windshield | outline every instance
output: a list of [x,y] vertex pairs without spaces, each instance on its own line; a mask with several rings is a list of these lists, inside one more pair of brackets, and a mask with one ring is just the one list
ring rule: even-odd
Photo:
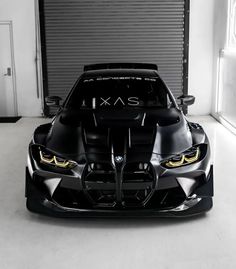
[[168,92],[163,82],[158,78],[117,76],[119,77],[108,77],[86,78],[81,80],[76,87],[70,97],[66,106],[74,109],[80,108],[81,109],[104,109],[138,107],[142,108],[151,107],[166,108],[170,106],[170,99],[168,95]]

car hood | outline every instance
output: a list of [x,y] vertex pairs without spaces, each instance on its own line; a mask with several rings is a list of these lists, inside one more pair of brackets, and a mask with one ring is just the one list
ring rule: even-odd
[[47,148],[53,151],[69,158],[77,159],[78,156],[85,155],[89,158],[102,159],[110,158],[111,155],[120,156],[128,156],[132,159],[140,158],[149,159],[151,155],[155,154],[163,156],[178,154],[193,146],[192,137],[187,121],[181,112],[174,108],[169,109],[127,110],[114,111],[112,112],[107,110],[101,111],[71,111],[63,110],[56,116],[47,135],[44,143]]

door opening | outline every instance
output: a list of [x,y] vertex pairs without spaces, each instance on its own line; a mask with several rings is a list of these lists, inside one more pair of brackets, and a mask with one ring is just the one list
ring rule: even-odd
[[11,22],[0,22],[0,117],[12,117],[17,116],[17,105],[15,85],[15,78],[14,59],[13,49],[12,26]]

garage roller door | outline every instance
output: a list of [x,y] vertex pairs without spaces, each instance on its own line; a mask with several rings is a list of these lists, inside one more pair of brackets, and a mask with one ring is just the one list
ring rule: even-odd
[[186,22],[185,14],[186,8],[185,0],[77,0],[45,0],[40,2],[41,27],[43,55],[44,81],[44,95],[59,95],[64,99],[73,84],[83,70],[83,66],[87,64],[97,63],[118,62],[143,62],[154,63],[158,65],[160,74],[167,83],[176,97],[182,94],[184,89],[184,67],[186,52],[185,48],[186,42],[185,32]]

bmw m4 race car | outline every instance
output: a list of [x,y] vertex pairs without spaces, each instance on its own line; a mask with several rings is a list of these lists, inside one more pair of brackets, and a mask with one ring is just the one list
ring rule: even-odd
[[156,64],[115,64],[100,64],[85,66],[84,72],[74,85],[64,103],[60,106],[60,98],[55,96],[47,97],[46,104],[52,106],[58,106],[58,111],[52,122],[38,127],[35,131],[29,146],[26,173],[26,188],[27,208],[31,211],[48,215],[62,217],[101,216],[130,217],[143,216],[190,216],[210,210],[212,206],[213,186],[213,167],[210,161],[210,147],[208,139],[203,129],[199,124],[188,121],[182,111],[182,107],[193,104],[194,96],[180,96],[178,105],[170,91],[158,74]]

